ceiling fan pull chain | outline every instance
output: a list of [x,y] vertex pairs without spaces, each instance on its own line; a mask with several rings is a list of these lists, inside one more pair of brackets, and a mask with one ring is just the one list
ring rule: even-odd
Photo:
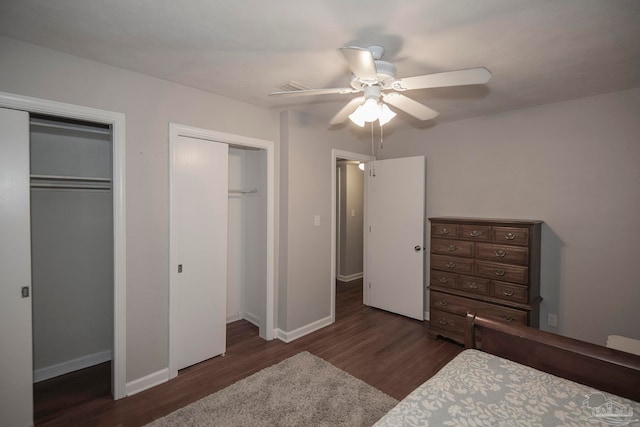
[[376,155],[374,147],[374,135],[373,126],[373,122],[371,122],[371,142],[372,154],[375,158],[376,156]]

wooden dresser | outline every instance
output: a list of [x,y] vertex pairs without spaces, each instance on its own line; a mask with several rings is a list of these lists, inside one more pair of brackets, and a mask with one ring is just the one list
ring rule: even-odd
[[429,336],[434,338],[440,335],[462,343],[464,339],[464,323],[467,310],[510,323],[519,323],[538,328],[539,322],[539,306],[542,299],[539,294],[541,225],[543,221],[440,217],[431,219],[430,262],[430,319]]

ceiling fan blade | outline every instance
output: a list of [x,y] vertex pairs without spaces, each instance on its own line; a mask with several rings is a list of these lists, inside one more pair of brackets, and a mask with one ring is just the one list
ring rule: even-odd
[[411,115],[420,120],[427,120],[432,119],[438,116],[438,112],[414,100],[396,92],[394,92],[383,95],[384,101]]
[[340,50],[344,56],[353,74],[361,80],[374,82],[377,81],[377,71],[372,52],[370,50],[358,47],[342,47]]
[[317,95],[340,94],[349,94],[358,92],[358,90],[351,88],[329,88],[325,89],[310,89],[290,91],[285,91],[273,92],[268,95],[271,96],[286,96],[291,97],[308,96]]
[[357,107],[359,105],[363,103],[365,99],[364,97],[358,97],[353,99],[346,105],[331,119],[330,124],[334,125],[342,123],[347,120],[349,116]]
[[393,83],[392,87],[397,90],[408,90],[428,88],[481,84],[487,83],[491,77],[491,72],[487,69],[483,67],[446,72],[403,78]]

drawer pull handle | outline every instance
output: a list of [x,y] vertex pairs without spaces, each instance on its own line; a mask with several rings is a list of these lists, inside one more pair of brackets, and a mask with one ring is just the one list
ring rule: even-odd
[[469,284],[469,288],[474,289],[478,289],[479,287],[479,285],[475,282],[470,282]]
[[440,318],[439,321],[440,324],[443,325],[448,325],[448,321],[445,319],[444,318]]
[[505,296],[512,296],[514,295],[514,291],[510,289],[503,289],[502,291]]
[[447,306],[448,305],[448,301],[443,299],[439,300],[439,305],[443,306]]
[[447,248],[448,251],[452,252],[457,250],[457,246],[453,245],[449,245]]
[[439,230],[439,234],[444,235],[445,235],[449,234],[449,230],[447,228],[443,228]]
[[444,277],[441,277],[437,280],[439,280],[439,282],[443,283],[447,283],[449,282],[448,278]]
[[507,252],[501,249],[500,250],[496,250],[495,253],[496,257],[504,258],[507,254]]
[[498,269],[494,271],[497,276],[504,276],[506,274],[505,270],[499,269]]
[[449,268],[454,268],[458,265],[454,262],[449,261],[446,265]]
[[478,237],[483,233],[481,232],[476,230],[474,230],[470,232],[469,231],[469,235],[473,237]]
[[517,319],[511,316],[503,315],[499,316],[504,320],[509,323],[511,323],[517,320]]
[[503,235],[505,239],[510,240],[514,240],[517,236],[518,235],[513,233],[509,232]]

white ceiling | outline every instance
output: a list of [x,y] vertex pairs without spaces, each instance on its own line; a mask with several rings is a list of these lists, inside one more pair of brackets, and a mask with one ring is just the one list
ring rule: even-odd
[[[260,106],[279,109],[290,107],[326,117],[328,121],[353,95],[336,95],[285,99],[266,96],[290,79],[312,88],[348,86],[349,71],[337,47],[382,45],[387,49],[383,59],[394,62],[401,77],[482,66],[489,68],[494,76],[487,85],[421,90],[404,93],[442,113],[434,122],[443,122],[636,87],[640,87],[640,0],[383,0],[182,0],[1,0],[0,5],[0,34],[164,79]],[[390,126],[425,126],[401,112]]]

